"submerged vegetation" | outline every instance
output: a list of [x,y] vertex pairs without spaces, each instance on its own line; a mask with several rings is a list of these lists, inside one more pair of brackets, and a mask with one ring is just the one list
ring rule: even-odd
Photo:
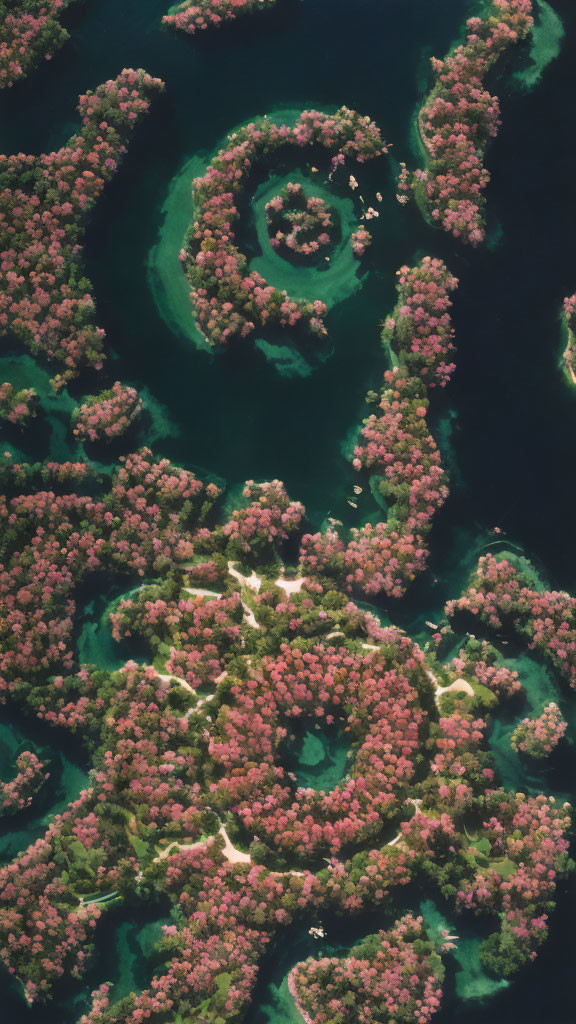
[[414,187],[426,213],[444,229],[463,241],[475,245],[483,241],[485,234],[485,190],[491,177],[484,166],[484,154],[490,140],[496,136],[500,125],[498,97],[490,94],[485,87],[485,79],[491,68],[509,46],[527,37],[533,25],[532,0],[494,0],[487,4],[485,12],[466,21],[466,39],[442,61],[433,57],[432,64],[436,82],[418,116],[419,134],[428,159],[426,169],[415,172]]
[[[36,825],[36,837],[0,867],[0,961],[31,1006],[55,1000],[68,983],[88,979],[108,922],[144,903],[168,908],[149,981],[119,997],[107,981],[95,987],[80,1024],[243,1024],[255,997],[263,963],[293,927],[320,938],[328,921],[351,929],[346,949],[293,962],[285,984],[305,1024],[429,1024],[440,1009],[458,937],[432,927],[416,908],[433,898],[466,929],[478,925],[478,962],[492,978],[510,980],[537,958],[574,863],[571,859],[572,807],[541,779],[522,790],[506,782],[490,743],[501,714],[511,720],[529,688],[523,673],[504,661],[501,646],[513,640],[548,662],[570,689],[576,688],[576,598],[545,588],[527,562],[504,551],[483,553],[466,587],[416,640],[392,621],[400,601],[428,565],[433,526],[449,497],[445,450],[434,436],[434,402],[456,371],[452,305],[460,283],[443,260],[420,249],[396,273],[396,296],[379,329],[387,367],[366,396],[370,411],[346,452],[354,481],[349,518],[313,527],[296,489],[275,478],[246,481],[241,494],[146,447],[131,451],[146,426],[146,394],[114,377],[97,381],[107,353],[82,252],[88,218],[125,154],[129,137],[164,84],[144,71],[126,70],[80,98],[81,131],[52,153],[0,157],[1,327],[55,371],[54,390],[68,389],[61,447],[75,448],[70,458],[33,463],[7,450],[0,476],[0,705],[75,747],[82,784],[55,813],[43,813],[52,799],[53,761],[31,742],[14,743],[0,781],[0,816]],[[354,231],[313,185],[322,163],[334,188],[352,194],[363,188],[350,171],[376,176],[391,172],[400,209],[407,205],[411,184],[426,215],[455,237],[477,245],[485,236],[485,149],[499,128],[499,101],[486,90],[486,75],[509,46],[527,37],[532,25],[531,0],[493,0],[466,22],[463,42],[433,66],[437,81],[418,116],[427,167],[411,176],[404,161],[383,168],[388,147],[376,122],[345,106],[330,114],[310,109],[281,123],[266,115],[233,131],[192,185],[194,216],[179,257],[191,290],[190,311],[210,347],[231,348],[233,339],[304,329],[318,339],[327,336],[327,304],[278,289],[251,265],[254,247],[241,223],[261,178],[282,168],[287,177],[262,199],[266,241],[276,256],[318,275],[344,242],[354,276],[366,249],[377,263],[383,217],[358,192]],[[56,18],[66,3],[0,5],[5,30],[15,30],[20,6],[31,18],[18,66],[5,39],[3,84],[23,75],[64,38]],[[530,717],[516,718],[507,750],[553,766],[567,748],[569,724],[555,701],[532,701]],[[189,0],[171,9],[162,20],[191,34],[275,3]],[[0,385],[0,416],[10,429],[24,426],[42,404],[33,389]],[[81,636],[91,602],[104,649],[117,645],[118,661],[90,663]],[[325,734],[341,742],[338,777],[319,773]],[[303,734],[313,755],[295,771],[294,755]],[[297,179],[301,160],[306,162],[306,186]]]
[[270,284],[256,271],[250,271],[248,259],[236,243],[236,224],[240,218],[238,203],[247,189],[253,169],[264,160],[269,165],[273,154],[304,150],[309,157],[323,151],[330,155],[333,174],[349,160],[362,164],[387,152],[379,129],[371,120],[343,106],[335,115],[329,115],[313,110],[303,112],[293,127],[277,124],[267,117],[246,125],[230,135],[226,146],[213,158],[205,175],[195,180],[193,193],[195,218],[180,257],[192,287],[191,298],[199,326],[210,345],[225,345],[235,336],[246,338],[257,330],[303,326],[314,335],[321,336],[326,333],[324,318],[327,311],[325,304],[319,300],[303,301]]

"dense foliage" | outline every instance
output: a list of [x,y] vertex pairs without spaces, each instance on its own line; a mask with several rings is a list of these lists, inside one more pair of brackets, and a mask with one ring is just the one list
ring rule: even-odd
[[465,40],[442,61],[432,57],[435,84],[418,116],[420,136],[427,156],[427,168],[415,173],[414,183],[417,193],[432,219],[457,238],[474,245],[483,241],[485,233],[485,190],[491,177],[483,164],[485,151],[490,139],[496,137],[500,123],[499,99],[487,91],[485,85],[486,75],[506,49],[528,35],[533,25],[532,0],[492,0],[481,15],[467,19]]
[[318,300],[312,302],[291,298],[286,291],[271,286],[257,271],[250,271],[248,258],[235,244],[236,226],[239,219],[238,201],[246,190],[254,167],[264,159],[269,164],[274,155],[294,149],[307,152],[324,151],[330,155],[334,172],[348,160],[363,163],[387,152],[376,123],[343,106],[335,115],[328,115],[314,110],[304,111],[293,127],[279,125],[267,117],[245,125],[229,136],[226,146],[213,158],[205,175],[194,180],[195,219],[180,256],[192,287],[191,296],[199,327],[211,345],[227,344],[233,336],[248,337],[256,330],[275,326],[285,328],[300,324],[316,335],[324,334],[325,304]]
[[49,60],[68,38],[68,34],[60,23],[60,15],[74,0],[1,0],[0,5],[0,88],[11,87],[14,83],[23,78],[44,60]]
[[16,425],[24,426],[37,415],[38,405],[38,397],[34,389],[16,389],[10,382],[0,384],[0,420]]
[[142,402],[135,388],[124,386],[118,381],[109,388],[96,395],[86,397],[73,414],[73,432],[75,437],[84,442],[104,441],[108,443],[124,435],[138,418],[142,410]]
[[216,27],[224,23],[235,20],[239,15],[251,13],[273,7],[278,0],[192,0],[185,0],[175,5],[163,19],[164,23],[192,35],[199,31],[212,27]]
[[307,195],[301,183],[290,182],[265,205],[266,216],[271,246],[283,255],[295,255],[308,262],[330,248],[334,240],[334,228],[333,213],[321,197]]
[[536,718],[524,718],[514,730],[511,739],[511,745],[513,749],[536,759],[541,759],[549,757],[565,734],[567,729],[567,724],[556,702],[550,702]]
[[[397,272],[397,301],[381,332],[391,361],[350,454],[355,498],[365,490],[374,497],[374,512],[346,531],[340,521],[311,536],[304,509],[279,480],[247,481],[241,497],[220,509],[221,489],[145,449],[126,455],[108,476],[89,461],[33,464],[7,459],[0,474],[0,703],[58,730],[91,767],[82,791],[33,843],[0,869],[0,960],[32,1004],[51,999],[60,983],[85,976],[108,907],[161,898],[170,908],[150,985],[115,1002],[110,984],[100,985],[81,1024],[241,1024],[250,1005],[263,960],[291,925],[304,928],[335,914],[346,921],[377,909],[385,923],[342,956],[310,958],[290,971],[288,985],[305,1024],[430,1024],[440,1005],[448,938],[435,936],[408,909],[424,893],[438,896],[452,914],[486,919],[481,959],[488,971],[508,979],[538,955],[563,882],[574,868],[569,856],[572,808],[549,797],[502,789],[487,739],[499,703],[522,695],[522,681],[489,642],[438,627],[425,647],[350,598],[398,599],[426,565],[432,525],[448,496],[446,473],[429,425],[431,392],[447,385],[455,368],[451,297],[459,283],[442,260],[427,256]],[[83,129],[54,154],[0,157],[0,325],[57,369],[56,386],[103,365],[104,353],[89,282],[82,276],[81,248],[87,215],[116,170],[130,133],[162,82],[129,69],[79,100]],[[212,346],[268,329],[304,326],[318,337],[325,333],[325,304],[291,297],[253,272],[237,241],[241,205],[258,170],[294,155],[329,163],[331,178],[344,171],[352,192],[360,186],[349,170],[388,151],[376,123],[343,106],[334,115],[305,110],[291,127],[263,117],[233,132],[194,186],[195,217],[181,254],[199,327]],[[433,61],[437,82],[419,117],[429,165],[414,180],[420,202],[445,229],[475,245],[484,235],[484,150],[498,129],[498,101],[484,90],[485,76],[501,53],[531,30],[531,0],[494,0],[467,22],[465,40],[443,62]],[[519,562],[489,554],[482,558],[466,592],[447,606],[448,614],[524,640],[576,687],[576,598],[545,590]],[[334,243],[340,226],[328,204],[291,181],[265,208],[272,247],[305,262],[319,262]],[[57,19],[67,0],[0,4],[6,38],[0,38],[0,84],[7,84],[62,41]],[[72,433],[81,442],[128,442],[143,406],[137,390],[120,382],[79,400]],[[349,749],[340,780],[324,788],[300,783],[286,754],[298,731],[342,735]],[[113,582],[114,592],[100,625],[122,647],[121,669],[99,668],[79,658],[79,611]],[[23,750],[0,787],[0,814],[26,816],[50,775],[33,750]],[[163,20],[192,34],[275,0],[185,0]],[[539,716],[522,720],[511,737],[514,749],[538,759],[551,754],[567,730],[558,706],[551,702]],[[0,386],[0,417],[21,424],[34,412],[34,394]],[[354,255],[362,257],[373,238],[362,225],[351,236]],[[396,199],[407,202],[410,175],[400,163]],[[369,206],[361,223],[380,215]],[[17,27],[20,7],[31,16]]]
[[84,277],[81,256],[86,218],[117,169],[135,125],[149,109],[149,95],[164,86],[143,71],[125,70],[115,79],[80,97],[79,108],[83,129],[58,151],[38,156],[0,154],[0,246],[3,254],[0,269],[0,331],[14,333],[33,353],[59,371],[53,381],[58,387],[76,377],[82,369],[102,367],[104,331],[97,326],[90,282]]

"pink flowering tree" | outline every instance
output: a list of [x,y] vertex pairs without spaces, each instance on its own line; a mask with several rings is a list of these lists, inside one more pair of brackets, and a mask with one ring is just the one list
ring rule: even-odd
[[558,879],[564,877],[573,867],[569,857],[569,840],[571,817],[569,805],[560,806],[545,796],[529,797],[493,791],[486,801],[486,815],[480,834],[468,841],[477,867],[474,876],[465,880],[457,897],[460,908],[469,908],[479,914],[500,915],[501,929],[485,941],[481,957],[486,967],[505,977],[510,977],[527,961],[535,959],[539,947],[546,938],[548,913],[554,906],[554,897]]
[[[232,686],[230,704],[222,707],[209,741],[209,754],[217,775],[209,788],[217,806],[232,809],[248,833],[256,833],[274,849],[312,856],[325,850],[335,853],[344,845],[378,834],[385,819],[396,816],[399,802],[406,796],[418,759],[420,726],[425,721],[412,680],[420,679],[421,667],[417,660],[405,673],[396,665],[399,660],[412,663],[413,647],[398,636],[393,658],[388,661],[372,652],[354,657],[346,649],[317,645],[307,653],[283,644],[280,657],[263,661],[262,673],[240,686]],[[355,756],[345,780],[330,792],[295,786],[282,766],[280,752],[291,719],[308,718],[328,724],[341,722],[355,747]]]
[[248,258],[235,243],[236,226],[239,216],[237,201],[246,190],[254,168],[265,159],[269,163],[273,157],[294,149],[309,152],[323,151],[331,157],[333,173],[347,161],[363,163],[388,152],[376,123],[343,106],[334,116],[312,110],[303,112],[294,126],[279,125],[268,118],[249,123],[230,135],[225,146],[212,160],[205,175],[195,180],[193,190],[195,217],[180,257],[191,286],[191,298],[199,327],[210,345],[226,345],[234,335],[244,339],[256,331],[272,327],[289,328],[299,324],[318,337],[326,333],[324,322],[327,307],[320,300],[310,301],[291,298],[286,291],[275,288],[256,271],[250,271]]
[[60,23],[60,17],[63,12],[74,0],[6,0],[0,6],[0,88],[9,87],[26,76],[44,60],[49,60],[68,38],[68,34]]
[[163,17],[163,23],[171,27],[185,32],[191,35],[211,27],[217,27],[223,24],[234,20],[241,15],[248,14],[271,8],[276,4],[278,0],[193,0],[184,0],[171,8],[168,14]]
[[369,937],[352,948],[350,955],[343,958],[311,958],[293,968],[289,976],[288,987],[306,1024],[329,1024],[336,1020],[353,1019],[359,1021],[377,1020],[385,1024],[429,1024],[440,1007],[444,971],[439,951],[427,935],[422,919],[407,914],[390,929]]
[[[91,496],[91,473],[73,465],[46,467],[44,490],[37,491],[38,471],[14,466],[10,488],[21,488],[0,502],[2,561],[0,576],[0,696],[80,736],[94,764],[89,787],[49,828],[44,838],[0,871],[0,954],[32,1002],[49,998],[58,979],[83,976],[99,919],[108,906],[140,891],[167,895],[175,914],[162,939],[163,964],[149,988],[112,1006],[105,985],[97,991],[85,1024],[164,1024],[166,1018],[240,1020],[250,1004],[262,959],[284,928],[327,912],[348,915],[386,906],[412,881],[437,889],[454,907],[486,915],[496,930],[483,951],[486,965],[508,976],[535,954],[546,933],[546,919],[555,904],[558,881],[572,869],[568,854],[570,811],[544,798],[526,798],[499,790],[486,740],[486,719],[478,707],[496,707],[489,695],[517,691],[518,677],[503,671],[489,644],[464,645],[451,667],[441,668],[405,635],[352,604],[344,588],[313,573],[292,581],[279,567],[245,576],[234,568],[223,526],[213,525],[218,490],[145,451],[124,458],[109,488]],[[73,645],[76,587],[93,572],[159,579],[130,593],[111,616],[116,637],[142,639],[161,666],[128,664],[116,674],[77,664]],[[437,1008],[411,955],[428,956],[424,934],[402,956],[388,934],[351,953],[352,974],[344,962],[336,998],[361,1010],[380,1008],[378,977],[387,970],[390,1018],[410,1004],[401,964],[416,970],[415,990],[427,1013]],[[298,785],[283,762],[285,741],[300,722],[340,728],[351,743],[348,772],[330,791]],[[291,504],[279,483],[249,486],[247,520],[234,519],[258,571],[281,537],[283,506]],[[439,681],[448,677],[475,683],[437,702]],[[325,1000],[313,990],[307,1012],[327,1013]],[[252,589],[257,628],[247,625],[245,600]],[[207,686],[210,702],[191,691]],[[277,511],[261,523],[261,509]]]
[[489,141],[497,135],[501,119],[498,98],[485,89],[485,77],[499,58],[510,46],[527,37],[533,25],[531,0],[490,0],[482,14],[467,20],[465,41],[451,51],[443,61],[432,57],[435,83],[417,117],[420,135],[427,157],[427,169],[414,172],[414,186],[419,202],[432,220],[455,237],[474,246],[483,241],[485,233],[485,190],[491,177],[484,166],[484,155]]
[[576,294],[565,298],[563,306],[563,316],[567,337],[567,341],[565,349],[563,353],[563,360],[572,383],[576,384]]
[[136,389],[115,382],[111,388],[86,398],[73,414],[73,433],[78,440],[92,442],[102,441],[109,443],[124,435],[137,420],[142,410],[142,401]]
[[376,412],[365,421],[360,434],[360,442],[354,449],[353,468],[372,477],[389,509],[387,521],[352,529],[350,542],[346,546],[333,529],[324,535],[307,535],[302,539],[301,566],[307,573],[339,577],[350,591],[358,590],[370,596],[383,592],[392,597],[401,597],[407,586],[425,566],[427,555],[426,539],[435,513],[443,505],[448,493],[438,450],[426,423],[428,404],[425,386],[415,377],[406,377],[397,370],[385,373],[385,383]]
[[305,515],[304,506],[299,502],[291,501],[281,481],[275,480],[270,482],[258,483],[247,481],[242,495],[250,502],[246,507],[233,511],[229,520],[221,529],[221,537],[225,545],[226,552],[233,557],[243,559],[274,560],[281,545],[300,531]]
[[168,582],[162,586],[143,587],[134,598],[121,601],[116,611],[110,615],[114,639],[118,640],[136,637],[147,642],[156,664],[163,661],[166,673],[185,680],[188,685],[194,689],[213,684],[225,673],[230,660],[241,652],[243,643],[240,625],[244,614],[239,594],[221,598],[216,594],[214,600],[194,593],[190,588],[180,589]]
[[175,1010],[184,1019],[241,1020],[249,1009],[263,956],[271,950],[275,938],[294,921],[301,921],[321,900],[321,887],[316,877],[306,870],[300,874],[271,872],[261,865],[231,864],[222,858],[218,840],[210,839],[198,848],[178,851],[156,869],[156,887],[167,894],[177,911],[179,924],[166,925],[161,949],[169,963],[147,990],[111,1007],[108,993],[103,988],[94,994],[94,1011],[82,1019],[81,1024],[139,1024],[146,1020],[158,1024]]
[[495,783],[495,775],[491,757],[486,750],[486,722],[458,709],[449,715],[441,715],[438,722],[431,726],[429,745],[431,757],[429,775],[422,787],[426,805],[434,809],[432,817],[436,824],[432,827],[428,810],[422,819],[417,813],[408,825],[402,826],[412,848],[418,848],[414,844],[422,841],[422,830],[426,839],[428,834],[445,835],[449,842],[444,841],[444,855],[451,855],[460,844],[454,819],[481,804],[487,787]]
[[31,806],[35,797],[50,776],[45,770],[45,766],[32,751],[24,751],[16,759],[17,774],[10,782],[0,782],[0,817],[16,813]]
[[523,719],[515,728],[511,738],[511,745],[514,750],[539,760],[548,758],[558,745],[565,734],[567,729],[567,724],[556,702],[550,702],[537,717]]
[[0,384],[0,420],[23,427],[29,423],[37,414],[39,403],[37,393],[32,389],[16,389],[10,382]]
[[195,534],[209,514],[220,493],[214,483],[206,486],[191,473],[174,467],[166,460],[154,461],[150,451],[144,450],[122,459],[109,491],[97,499],[81,492],[58,494],[48,489],[0,500],[0,519],[4,555],[0,572],[0,696],[27,701],[30,709],[51,723],[88,731],[103,709],[89,672],[81,668],[79,675],[74,675],[76,664],[73,647],[76,587],[92,573],[122,573],[133,579],[166,572],[176,565],[182,565],[193,555]]
[[453,659],[448,667],[459,677],[466,676],[474,679],[493,694],[500,700],[513,698],[523,692],[522,684],[517,671],[508,668],[500,662],[497,650],[488,642],[470,638],[465,645]]
[[455,369],[455,365],[451,358],[454,352],[454,333],[450,312],[452,307],[451,294],[458,286],[458,280],[452,275],[441,260],[426,257],[414,268],[401,267],[397,274],[397,304],[392,314],[385,319],[382,336],[383,342],[389,346],[410,374],[420,377],[428,387],[445,387]]
[[516,634],[525,641],[530,648],[539,652],[569,683],[572,688],[576,688],[576,600],[566,592],[546,591],[531,580],[507,558],[498,559],[491,553],[480,558],[467,590],[460,598],[447,602],[446,611],[451,618],[459,614],[472,615],[491,629]]
[[265,212],[271,246],[281,254],[287,256],[295,256],[308,263],[329,250],[333,244],[335,230],[334,213],[324,200],[316,196],[308,196],[301,183],[290,182],[265,205]]
[[83,127],[58,151],[38,156],[0,155],[0,244],[3,254],[0,272],[0,332],[14,332],[32,353],[40,356],[58,371],[53,383],[58,387],[77,376],[82,368],[100,369],[103,363],[104,332],[97,326],[93,299],[82,268],[82,243],[87,217],[101,195],[106,182],[112,178],[126,150],[126,144],[138,121],[149,111],[150,96],[164,85],[141,70],[128,70],[81,97],[78,105]]
[[366,400],[378,403],[378,409],[363,424],[353,458],[353,468],[369,477],[372,490],[377,490],[388,511],[386,520],[353,528],[347,542],[332,528],[323,533],[303,537],[300,558],[301,569],[314,576],[335,578],[350,591],[372,596],[382,593],[395,598],[403,596],[407,587],[427,565],[427,538],[435,515],[445,502],[448,492],[439,452],[426,422],[429,403],[427,390],[437,386],[445,386],[454,370],[450,357],[454,350],[450,294],[459,284],[442,261],[425,257],[416,267],[401,267],[397,275],[398,300],[394,312],[384,321],[382,338],[390,350],[397,365],[385,374],[384,385],[380,396],[370,391]]
[[174,700],[169,682],[160,679],[151,665],[143,668],[129,661],[121,672],[98,679],[98,696],[106,712],[93,748],[95,763],[90,785],[66,811],[56,817],[45,835],[0,871],[0,960],[21,980],[29,1003],[49,999],[55,983],[62,977],[81,978],[89,963],[96,923],[107,908],[134,891],[142,872],[152,865],[162,843],[183,835],[198,840],[202,829],[202,801],[196,764],[189,742],[192,726]]
[[372,242],[372,236],[368,230],[360,226],[356,231],[352,233],[351,238],[352,245],[354,256],[359,259],[363,257],[370,246]]

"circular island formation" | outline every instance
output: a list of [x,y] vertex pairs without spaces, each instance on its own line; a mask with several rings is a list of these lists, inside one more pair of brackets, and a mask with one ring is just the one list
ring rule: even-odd
[[301,183],[289,182],[283,190],[265,204],[266,218],[271,246],[282,255],[308,263],[314,262],[328,253],[335,243],[338,227],[334,211],[319,196],[308,196]]
[[[377,124],[345,106],[331,115],[314,110],[272,113],[240,127],[226,138],[210,161],[192,157],[173,181],[164,205],[165,221],[148,259],[148,280],[162,316],[178,333],[201,348],[219,351],[253,337],[259,349],[281,368],[288,355],[288,372],[308,374],[312,363],[327,356],[326,318],[328,311],[361,288],[360,261],[371,242],[371,234],[358,223],[367,216],[367,205],[357,192],[358,182],[349,172],[387,154],[387,148]],[[287,189],[292,188],[291,209],[300,194],[311,200],[316,212],[292,209],[297,233],[277,226],[271,238],[270,223],[276,222],[276,212],[270,203],[287,202]],[[309,231],[320,212],[328,224]],[[298,222],[305,212],[308,220],[307,238]]]
[[[412,126],[424,169],[391,157],[377,121],[346,106],[270,114],[241,122],[210,155],[181,160],[148,263],[148,280],[160,312],[175,332],[240,359],[250,338],[263,353],[283,345],[327,353],[328,313],[369,281],[380,289],[385,277],[380,224],[390,246],[405,244],[393,212],[382,202],[393,179],[392,207],[402,224],[416,221],[418,241],[399,253],[378,322],[385,366],[374,370],[367,397],[370,413],[346,440],[348,463],[334,464],[347,481],[346,509],[322,507],[321,515],[294,499],[272,474],[226,484],[193,469],[197,437],[184,429],[179,464],[152,449],[147,383],[98,325],[97,291],[84,274],[84,239],[89,215],[120,166],[133,131],[165,85],[129,68],[80,97],[81,129],[52,154],[3,156],[1,321],[35,358],[55,367],[54,395],[17,372],[0,386],[0,417],[7,450],[0,466],[0,962],[8,1015],[26,1001],[38,1021],[71,1024],[430,1024],[439,1012],[460,1016],[466,999],[517,994],[539,956],[574,869],[570,796],[576,690],[576,597],[551,588],[513,544],[493,537],[468,551],[456,583],[427,569],[450,513],[446,437],[441,436],[436,395],[453,382],[457,245],[480,246],[486,237],[487,145],[500,128],[499,101],[486,90],[486,77],[502,53],[531,38],[539,73],[548,30],[557,56],[560,35],[546,3],[489,0],[474,11],[445,60],[432,59],[432,83]],[[282,0],[203,0],[167,5],[156,21],[168,54],[202,46],[214,27],[225,44],[257,10],[263,34],[296,16]],[[0,7],[0,89],[54,56],[69,36],[59,17],[72,0],[16,0]],[[565,300],[565,326],[573,381],[576,298]],[[314,460],[294,467],[291,494],[315,471]]]

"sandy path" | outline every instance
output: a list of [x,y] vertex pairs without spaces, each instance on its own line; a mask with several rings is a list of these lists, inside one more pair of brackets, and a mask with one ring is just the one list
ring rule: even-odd
[[204,706],[212,701],[217,694],[211,694],[207,696],[198,700],[197,704],[186,712],[185,717],[188,718],[195,716],[200,713],[200,712]]
[[[222,851],[222,856],[232,864],[245,863],[252,863],[250,855],[243,852],[234,847],[226,831],[225,827],[222,824],[218,833],[224,840],[224,847]],[[200,840],[190,844],[182,844],[177,841],[172,842],[154,859],[154,863],[164,860],[169,856],[174,849],[181,851],[189,851],[206,846],[207,840]]]
[[153,863],[159,862],[167,858],[175,848],[180,851],[190,851],[201,847],[205,845],[205,840],[200,840],[191,844],[182,844],[176,841],[171,842],[163,851],[154,858]]
[[250,576],[246,576],[236,569],[234,561],[228,561],[228,573],[232,576],[239,582],[241,586],[245,586],[257,592],[261,590],[262,581],[258,575],[253,571]]
[[195,695],[196,693],[195,689],[182,678],[174,675],[159,673],[161,672],[156,672],[156,675],[162,680],[169,683],[173,681],[177,683],[191,693]]
[[285,579],[279,576],[274,582],[277,587],[284,590],[287,596],[300,592],[303,586],[307,581],[307,579],[303,577],[292,580]]
[[198,596],[203,597],[214,600],[219,600],[222,598],[222,594],[217,592],[212,591],[202,588],[195,588],[183,587],[183,592],[184,592],[193,596]]
[[474,692],[473,688],[469,682],[461,678],[457,679],[447,687],[440,687],[437,679],[432,670],[427,669],[426,673],[433,684],[434,688],[434,695],[436,704],[439,708],[441,698],[445,693],[454,692],[463,692],[474,698]]
[[[224,839],[224,846],[221,852],[223,857],[232,865],[241,864],[253,864],[252,859],[250,855],[240,850],[234,846],[229,837],[225,826],[221,824],[218,833]],[[200,840],[191,844],[182,844],[176,841],[171,842],[163,851],[154,858],[154,863],[164,860],[169,856],[174,849],[181,851],[190,851],[207,845],[207,840]],[[291,870],[286,872],[279,872],[273,871],[269,873],[281,877],[284,875],[293,875],[297,877],[304,877],[304,871]]]
[[221,825],[218,834],[222,836],[225,844],[221,854],[232,864],[247,863],[252,863],[250,855],[243,852],[234,847],[230,840],[224,825]]

